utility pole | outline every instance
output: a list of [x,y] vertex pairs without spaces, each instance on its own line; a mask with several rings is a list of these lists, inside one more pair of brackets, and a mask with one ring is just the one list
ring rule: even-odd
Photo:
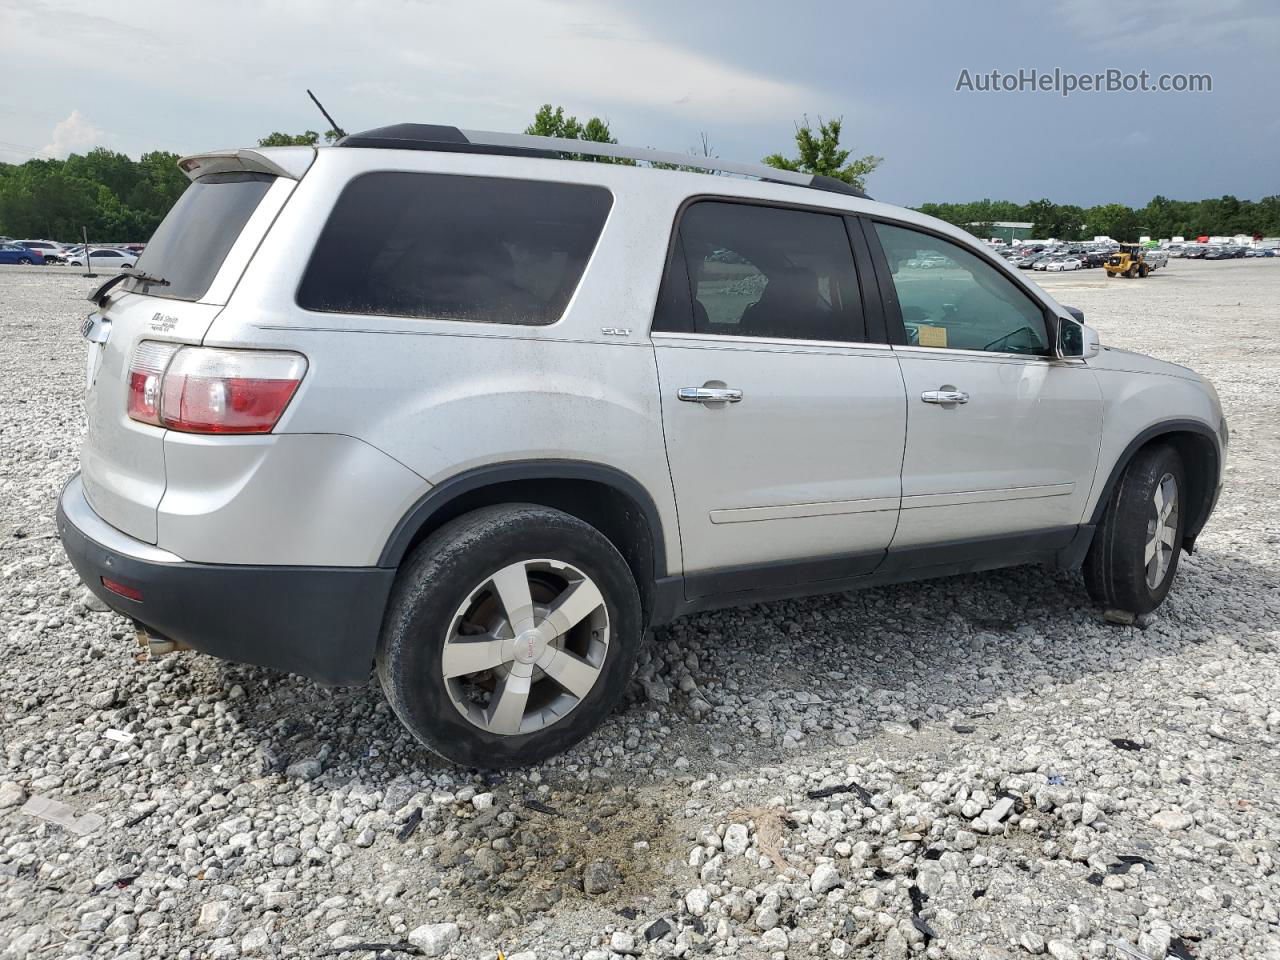
[[86,270],[84,276],[88,278],[94,278],[97,276],[92,271],[91,259],[87,234],[87,227],[82,226],[82,237],[84,245],[85,266]]

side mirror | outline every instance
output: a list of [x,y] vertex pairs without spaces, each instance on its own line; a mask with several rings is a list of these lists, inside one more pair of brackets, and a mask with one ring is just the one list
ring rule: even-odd
[[1058,323],[1056,356],[1061,359],[1089,359],[1098,356],[1101,351],[1100,341],[1097,331],[1080,321],[1067,317],[1060,317]]

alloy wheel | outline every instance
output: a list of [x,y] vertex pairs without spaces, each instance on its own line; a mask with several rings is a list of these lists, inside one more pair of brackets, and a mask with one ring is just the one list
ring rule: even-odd
[[453,705],[471,724],[496,735],[530,734],[551,725],[576,708],[596,685],[607,656],[610,637],[608,613],[602,592],[586,574],[569,564],[549,559],[537,559],[510,563],[473,588],[452,618],[442,651],[440,666]]
[[1147,538],[1144,551],[1147,586],[1153,590],[1158,589],[1167,574],[1177,548],[1176,541],[1179,519],[1178,489],[1176,480],[1171,473],[1165,473],[1155,487],[1152,502],[1153,511],[1148,521]]

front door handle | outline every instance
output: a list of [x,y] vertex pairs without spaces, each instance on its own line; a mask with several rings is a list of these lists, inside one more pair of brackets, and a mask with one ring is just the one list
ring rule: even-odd
[[969,393],[953,389],[942,389],[933,391],[925,391],[920,395],[923,402],[935,404],[963,404],[969,402]]
[[740,389],[724,387],[707,387],[686,387],[678,389],[678,399],[682,401],[700,403],[736,403],[742,400],[743,395]]

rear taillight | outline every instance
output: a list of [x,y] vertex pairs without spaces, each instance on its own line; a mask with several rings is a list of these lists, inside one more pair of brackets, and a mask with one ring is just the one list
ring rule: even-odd
[[135,349],[129,370],[127,412],[132,419],[155,425],[160,425],[161,382],[166,368],[175,353],[180,349],[180,345],[151,341],[143,341]]
[[270,432],[290,402],[307,368],[304,356],[289,352],[189,347],[146,341],[138,345],[130,371],[129,414],[134,419],[183,432],[219,434],[257,434]]

